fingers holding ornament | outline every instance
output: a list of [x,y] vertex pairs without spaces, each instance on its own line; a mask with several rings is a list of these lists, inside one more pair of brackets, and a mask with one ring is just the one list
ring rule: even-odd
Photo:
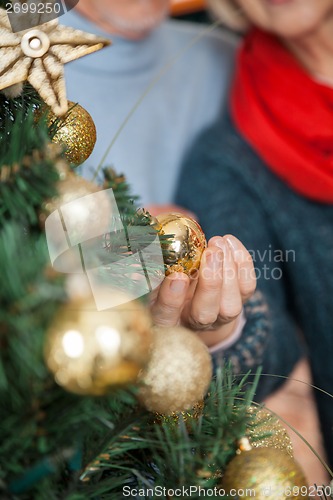
[[159,234],[162,236],[170,236],[166,243],[162,243],[164,251],[164,259],[166,271],[166,277],[156,293],[153,294],[151,308],[155,324],[162,326],[175,326],[179,324],[182,312],[186,301],[190,300],[193,293],[193,280],[199,268],[202,254],[207,245],[206,238],[199,224],[193,219],[180,213],[172,213],[162,214],[156,217],[159,223]]
[[233,260],[236,266],[237,279],[242,300],[243,303],[252,296],[256,288],[256,277],[253,260],[250,253],[237,237],[229,234],[223,237],[217,236],[214,237],[209,240],[209,246],[216,246],[222,249],[229,248],[231,253],[229,255]]
[[[207,346],[212,346],[226,339],[236,330],[238,323],[238,319],[242,311],[242,302],[239,289],[235,262],[228,247],[212,245],[209,241],[208,248],[204,251],[198,275],[198,279],[191,300],[187,301],[184,309],[182,313],[182,322],[197,333]],[[219,238],[222,242],[224,238]]]
[[197,276],[197,281],[193,289],[193,294],[191,300],[187,302],[183,315],[183,321],[189,324],[194,330],[206,330],[212,328],[218,320],[220,312],[220,304],[222,299],[223,279],[223,262],[224,256],[222,251],[216,247],[208,247],[203,253],[201,260],[201,264]]
[[176,326],[180,323],[180,319],[187,299],[190,283],[190,278],[184,273],[177,272],[167,275],[160,287],[156,296],[151,305],[151,311],[154,322],[157,326],[171,327]]
[[[213,346],[218,343],[225,340],[240,329],[243,322],[242,318],[243,304],[254,292],[256,285],[256,281],[252,258],[249,253],[237,238],[228,235],[223,237],[215,237],[208,241],[208,248],[204,251],[199,271],[198,282],[191,301],[187,302],[182,315],[183,322],[189,325],[192,329],[197,330],[200,337],[208,346]],[[233,243],[231,247],[229,240]]]
[[157,217],[161,225],[163,234],[171,234],[171,241],[168,245],[165,259],[167,276],[153,300],[152,311],[156,324],[167,326],[182,324],[197,332],[205,343],[210,346],[225,339],[231,335],[237,326],[244,302],[251,296],[255,289],[256,282],[253,264],[250,254],[236,237],[229,235],[222,237],[215,237],[210,240],[207,248],[203,233],[197,222],[180,214],[163,214]]

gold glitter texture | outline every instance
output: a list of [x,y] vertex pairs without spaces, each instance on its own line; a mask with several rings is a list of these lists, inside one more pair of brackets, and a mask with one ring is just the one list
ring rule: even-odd
[[248,410],[248,412],[252,417],[249,425],[247,429],[247,435],[253,448],[266,448],[270,447],[284,451],[291,457],[293,457],[293,450],[291,440],[287,432],[278,419],[268,411],[265,409],[252,406]]
[[308,499],[307,492],[307,483],[302,471],[292,458],[283,451],[272,448],[258,448],[248,451],[244,451],[234,457],[229,463],[223,477],[221,486],[225,489],[227,493],[235,489],[238,493],[238,498],[246,498],[250,497],[249,490],[252,490],[252,496],[259,500],[284,500],[289,498],[302,499]]
[[207,244],[205,236],[200,226],[195,220],[180,213],[170,213],[157,216],[157,220],[161,226],[160,234],[169,235],[174,235],[169,243],[167,243],[167,251],[165,254],[164,261],[166,265],[166,275],[175,272],[183,272],[189,275],[199,269],[202,252],[206,248]]
[[70,392],[85,395],[104,395],[114,388],[135,382],[139,372],[146,364],[149,358],[151,343],[151,319],[147,311],[138,302],[130,301],[128,296],[128,302],[123,305],[104,311],[97,311],[93,298],[80,298],[72,300],[60,310],[55,320],[47,332],[47,340],[45,350],[45,357],[47,365],[54,376],[56,382]]
[[52,138],[52,142],[56,144],[62,144],[66,147],[64,154],[69,163],[77,166],[88,159],[94,148],[96,141],[96,128],[91,116],[83,107],[68,100],[69,110],[62,118],[58,118],[50,111],[47,118],[49,127],[54,123],[57,129]]
[[153,332],[153,345],[151,358],[147,366],[140,375],[139,380],[141,384],[138,395],[140,401],[149,411],[161,413],[165,415],[171,415],[175,412],[185,411],[193,407],[197,402],[202,401],[207,391],[212,375],[212,366],[211,357],[206,347],[198,337],[190,331],[182,327],[172,328],[155,328]]
[[191,420],[196,420],[202,415],[204,407],[204,402],[202,401],[194,405],[194,407],[188,410],[180,412],[174,412],[169,415],[164,415],[160,413],[156,413],[155,416],[154,423],[161,424],[163,423],[171,425],[173,424],[177,426],[181,418],[185,423]]

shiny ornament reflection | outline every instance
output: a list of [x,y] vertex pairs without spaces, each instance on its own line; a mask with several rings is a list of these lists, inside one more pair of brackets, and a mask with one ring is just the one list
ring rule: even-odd
[[202,253],[207,246],[206,238],[200,226],[195,220],[180,213],[169,213],[156,216],[161,227],[160,234],[169,235],[173,235],[169,242],[167,243],[164,261],[167,267],[166,274],[167,275],[173,272],[183,272],[190,275],[199,269]]

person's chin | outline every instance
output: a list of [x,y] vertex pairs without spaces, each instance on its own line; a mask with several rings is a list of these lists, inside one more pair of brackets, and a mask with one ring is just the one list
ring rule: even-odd
[[162,22],[164,18],[162,14],[158,16],[153,16],[147,17],[141,22],[138,20],[116,19],[110,20],[110,26],[112,23],[113,32],[124,38],[131,40],[136,41],[143,39],[156,29]]
[[313,32],[312,26],[308,27],[309,26],[299,26],[297,27],[293,24],[285,23],[282,25],[275,25],[269,30],[277,36],[282,39],[289,40],[294,40],[301,39],[309,35]]
[[122,38],[132,41],[139,41],[144,39],[149,36],[149,34],[155,29],[155,25],[154,27],[150,29],[140,30],[128,30],[122,29],[114,30],[114,33],[118,35]]

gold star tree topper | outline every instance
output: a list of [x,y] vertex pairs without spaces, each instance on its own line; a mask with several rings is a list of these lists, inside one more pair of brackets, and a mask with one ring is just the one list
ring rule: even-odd
[[41,97],[57,116],[63,116],[68,110],[64,73],[64,64],[99,50],[110,44],[109,40],[69,27],[59,25],[57,19],[27,30],[14,33],[11,28],[7,13],[4,9],[0,9],[0,91],[27,80],[37,91]]

